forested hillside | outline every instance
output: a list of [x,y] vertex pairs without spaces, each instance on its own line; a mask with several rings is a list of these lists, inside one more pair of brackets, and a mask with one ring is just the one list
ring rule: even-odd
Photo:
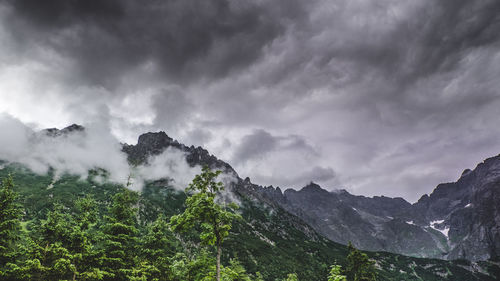
[[[12,175],[12,193],[18,195],[10,212],[13,221],[19,219],[21,228],[3,228],[1,233],[9,233],[12,243],[4,245],[1,263],[3,278],[16,280],[213,280],[215,273],[215,247],[201,243],[199,234],[201,229],[195,227],[187,233],[175,233],[171,231],[170,216],[184,212],[187,193],[174,189],[167,179],[147,183],[142,192],[135,192],[106,181],[106,171],[100,170],[91,171],[86,179],[71,175],[57,175],[53,170],[45,175],[38,175],[19,165],[3,163],[0,176],[4,181],[4,186],[9,185],[8,174]],[[222,280],[283,280],[297,276],[298,280],[327,280],[331,264],[342,265],[342,272],[349,268],[347,257],[350,252],[347,247],[330,241],[322,237],[298,218],[277,207],[235,189],[232,200],[240,206],[238,212],[242,218],[233,222],[229,235],[223,243],[222,260]],[[367,252],[377,271],[378,280],[496,280],[500,275],[499,266],[491,262],[472,263],[464,261],[456,262],[413,258],[382,252]]]

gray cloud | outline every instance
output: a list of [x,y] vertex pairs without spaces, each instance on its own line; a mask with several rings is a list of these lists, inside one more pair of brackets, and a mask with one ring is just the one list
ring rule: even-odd
[[11,9],[9,20],[12,27],[23,30],[25,36],[15,36],[20,43],[43,45],[77,62],[76,70],[86,82],[112,88],[119,82],[121,76],[143,64],[152,63],[159,71],[160,79],[174,80],[176,84],[202,77],[220,77],[251,63],[260,57],[263,47],[284,30],[283,23],[274,19],[287,17],[291,9],[267,9],[268,4],[264,2],[230,1],[221,0],[215,1],[161,1],[155,0],[146,2],[106,0],[102,1],[92,0],[63,1],[57,0],[43,1],[21,0],[19,1],[6,1]]
[[234,153],[233,158],[233,162],[243,162],[247,161],[251,159],[259,158],[267,153],[275,150],[278,145],[279,140],[271,135],[271,134],[264,130],[260,129],[261,130],[256,130],[251,134],[244,136],[238,149]]
[[132,167],[127,163],[127,156],[122,150],[122,145],[110,132],[105,123],[99,123],[91,124],[83,130],[75,130],[65,133],[60,133],[55,136],[49,134],[45,131],[34,131],[15,118],[7,115],[0,115],[0,131],[7,132],[0,139],[0,159],[13,163],[20,163],[37,174],[46,174],[50,168],[55,170],[56,178],[61,175],[67,173],[86,178],[90,170],[100,168],[105,169],[109,174],[107,180],[124,185],[128,184],[129,175],[132,179],[130,188],[137,190],[142,189],[144,181],[165,178],[171,179],[174,187],[183,190],[202,168],[198,166],[192,167],[187,163],[185,153],[177,149],[167,149],[162,154],[150,157],[148,164]]
[[[314,0],[306,5],[299,1],[146,1],[64,1],[0,0],[0,95],[0,111],[12,114],[35,127],[107,119],[113,133],[129,140],[142,131],[164,129],[171,135],[185,142],[205,145],[215,154],[236,165],[240,174],[252,176],[265,184],[295,185],[308,177],[320,179],[329,188],[341,186],[354,192],[370,195],[386,194],[414,200],[440,182],[454,180],[463,169],[500,152],[498,118],[500,77],[500,3],[494,0],[476,1],[400,1]],[[305,176],[294,178],[284,181],[289,174]]]
[[330,167],[326,167],[316,166],[320,155],[303,137],[295,135],[281,136],[274,135],[262,129],[258,129],[243,137],[237,147],[235,148],[231,163],[234,163],[236,168],[251,172],[253,179],[260,184],[270,184],[287,187],[295,187],[299,188],[311,181],[315,181],[321,183],[329,183],[336,182],[336,176],[334,170]]

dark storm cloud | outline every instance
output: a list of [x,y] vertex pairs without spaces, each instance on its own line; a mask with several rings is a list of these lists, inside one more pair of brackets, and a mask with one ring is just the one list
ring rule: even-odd
[[239,163],[260,158],[271,152],[275,152],[277,150],[287,150],[298,151],[313,156],[318,156],[318,153],[303,137],[295,135],[283,136],[275,136],[262,129],[258,129],[249,134],[244,136],[234,152],[232,161],[235,163]]
[[251,63],[261,56],[262,48],[283,31],[286,18],[295,12],[291,9],[267,9],[265,2],[235,1],[201,1],[196,0],[184,1],[176,0],[166,1],[154,0],[150,1],[106,0],[51,0],[47,1],[25,0],[8,1],[13,10],[10,21],[24,43],[45,45],[75,60],[81,75],[92,83],[113,87],[124,73],[145,63],[152,62],[160,71],[158,75],[163,79],[172,80],[176,83],[201,77],[220,77]]
[[253,158],[258,158],[263,155],[269,152],[274,150],[278,145],[278,139],[269,133],[264,130],[260,129],[261,130],[255,130],[252,134],[244,136],[238,149],[234,152],[233,161],[242,162],[246,161]]
[[[166,129],[173,135],[198,144],[211,144],[215,154],[232,161],[242,176],[246,173],[264,183],[297,186],[319,178],[329,188],[340,184],[356,193],[403,196],[413,201],[441,181],[452,180],[465,168],[500,151],[500,128],[496,123],[500,106],[500,2],[495,0],[471,1],[462,0],[422,1],[383,0],[379,1],[344,0],[284,1],[219,1],[46,0],[0,0],[0,63],[14,66],[12,71],[0,72],[1,81],[14,81],[26,73],[30,74],[21,84],[31,85],[28,90],[42,93],[50,91],[50,101],[60,101],[60,108],[84,119],[98,108],[109,107],[109,118],[121,128]],[[19,100],[19,111],[36,111],[37,107],[26,108],[26,97]],[[11,83],[2,83],[5,90],[23,88]]]
[[[237,168],[240,168],[253,171],[254,176],[253,181],[262,184],[271,184],[284,187],[294,187],[299,188],[311,181],[323,183],[328,182],[334,182],[336,179],[336,174],[331,167],[318,166],[317,162],[321,155],[303,137],[295,135],[281,136],[274,135],[262,129],[258,129],[243,137],[235,149],[231,162],[235,164]],[[267,163],[270,165],[263,165],[260,163]]]

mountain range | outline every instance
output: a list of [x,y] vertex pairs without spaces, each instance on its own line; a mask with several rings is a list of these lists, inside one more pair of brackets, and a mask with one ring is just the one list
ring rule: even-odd
[[201,147],[188,147],[170,138],[163,132],[142,134],[136,145],[124,145],[123,149],[127,154],[131,162],[139,163],[146,161],[149,156],[161,153],[166,148],[173,147],[186,153],[186,160],[191,165],[207,165],[233,175],[238,179],[233,188],[265,200],[281,207],[290,213],[300,218],[322,235],[335,242],[346,244],[350,241],[360,249],[372,251],[386,251],[410,256],[447,259],[465,259],[474,261],[498,258],[500,253],[500,155],[487,159],[473,170],[465,170],[456,182],[439,184],[430,195],[423,195],[416,203],[411,204],[402,198],[393,198],[382,196],[369,197],[352,195],[345,190],[329,191],[312,182],[300,190],[288,189],[283,192],[279,187],[263,187],[252,183],[249,178],[241,179],[230,165],[220,160]]
[[[278,187],[256,185],[248,178],[242,179],[229,164],[212,155],[204,148],[184,145],[171,138],[164,132],[142,134],[135,145],[123,144],[122,149],[132,166],[148,166],[152,157],[159,155],[171,148],[182,152],[189,166],[207,165],[211,168],[221,170],[233,179],[229,184],[229,189],[240,204],[245,222],[237,224],[226,244],[230,251],[223,258],[227,260],[236,255],[250,272],[262,271],[267,281],[279,277],[280,272],[304,267],[298,274],[304,280],[320,280],[319,276],[326,276],[327,266],[336,260],[342,265],[345,261],[346,244],[351,241],[354,246],[366,251],[376,264],[385,280],[495,280],[500,277],[500,266],[498,259],[500,252],[500,218],[499,214],[500,172],[500,156],[487,159],[473,170],[465,170],[457,182],[438,185],[431,194],[422,196],[414,205],[401,198],[355,196],[344,190],[328,191],[312,182],[300,190],[288,189],[283,191]],[[51,171],[45,175],[38,175],[18,165],[4,162],[0,168],[0,176],[14,171],[28,219],[40,216],[46,207],[57,200],[64,201],[83,193],[92,193],[104,204],[117,189],[115,185],[103,183],[95,177],[99,170],[92,171],[86,179],[69,175],[57,176]],[[160,211],[172,215],[180,210],[185,197],[184,193],[172,188],[168,175],[164,178],[147,182],[141,193],[142,199],[141,214],[151,221]],[[41,132],[55,138],[86,130],[78,125],[73,125],[61,130],[48,129]]]

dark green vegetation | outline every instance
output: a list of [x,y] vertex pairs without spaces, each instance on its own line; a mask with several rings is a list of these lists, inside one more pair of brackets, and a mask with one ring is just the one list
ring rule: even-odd
[[[13,215],[1,217],[0,225],[2,248],[0,270],[4,274],[0,279],[7,279],[6,274],[26,280],[214,280],[203,277],[216,275],[216,249],[211,246],[204,246],[196,228],[182,235],[172,234],[168,223],[171,216],[184,213],[186,194],[170,187],[167,180],[148,183],[141,193],[130,192],[121,186],[102,182],[98,178],[107,174],[103,171],[93,171],[86,180],[69,174],[56,178],[53,170],[46,175],[37,175],[21,167],[10,165],[0,170],[0,178],[5,179],[10,172],[13,176],[13,193],[2,191],[0,198],[1,202],[8,202]],[[279,208],[261,201],[240,190],[234,190],[239,201],[241,220],[234,221],[231,230],[223,243],[221,280],[326,280],[330,272],[330,265],[336,263],[345,269],[349,268],[347,247],[332,242],[320,236],[296,217]],[[378,276],[377,280],[497,280],[500,275],[499,267],[492,262],[476,263],[414,258],[382,252],[367,252],[368,256],[374,263]],[[20,227],[16,227],[18,217]]]

